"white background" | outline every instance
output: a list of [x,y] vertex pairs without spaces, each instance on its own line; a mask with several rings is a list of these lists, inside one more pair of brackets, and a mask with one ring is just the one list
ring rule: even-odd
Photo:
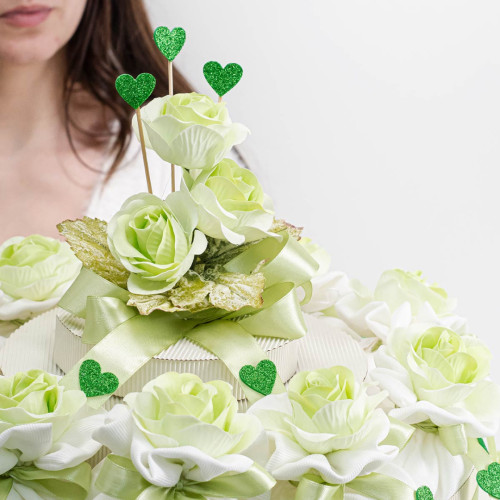
[[493,376],[500,382],[500,61],[500,0],[209,0],[150,0],[154,25],[184,26],[189,38],[176,63],[198,90],[213,95],[203,78],[202,67],[207,60],[241,63],[245,72],[243,80],[226,98],[233,120],[246,124],[253,132],[242,148],[268,193],[274,198],[277,215],[306,228],[305,233],[330,251],[334,266],[373,287],[382,270],[396,267],[422,271],[459,300],[458,312],[469,318],[471,328],[487,342],[494,351]]

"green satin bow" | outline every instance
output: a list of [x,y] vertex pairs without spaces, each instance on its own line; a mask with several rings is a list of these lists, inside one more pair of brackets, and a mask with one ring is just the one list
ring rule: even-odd
[[[256,341],[255,336],[280,338],[291,340],[300,338],[307,332],[295,291],[296,287],[307,285],[317,270],[318,264],[295,239],[283,233],[281,241],[274,238],[267,238],[247,249],[224,266],[228,271],[249,274],[263,261],[267,261],[261,270],[266,279],[266,288],[263,294],[263,306],[259,310],[248,307],[234,313],[214,310],[215,317],[208,321],[196,315],[187,318],[183,315],[156,311],[147,316],[140,316],[137,310],[126,305],[130,293],[85,268],[60,302],[60,307],[86,320],[82,342],[96,344],[82,360],[93,359],[101,364],[103,371],[113,372],[118,378],[121,385],[153,357],[185,337],[216,355],[224,362],[237,380],[242,366],[248,364],[255,365],[267,357]],[[79,363],[62,380],[62,384],[71,388],[79,388]],[[242,386],[249,401],[253,402],[263,396],[244,384]],[[99,407],[108,399],[109,395],[90,398],[89,405]],[[284,392],[284,386],[278,378],[272,392]]]
[[58,471],[50,471],[39,469],[33,466],[22,466],[16,467],[9,471],[0,478],[0,500],[7,500],[8,497],[14,483],[19,483],[31,489],[41,495],[48,495],[52,498],[60,500],[74,499],[75,500],[86,500],[89,491],[91,482],[91,467],[88,463],[83,463],[78,466]]
[[320,477],[312,475],[304,476],[299,483],[296,491],[295,500],[343,500],[346,491],[356,492],[374,499],[379,500],[395,499],[402,500],[414,500],[414,490],[404,483],[392,477],[377,473],[373,473],[368,475],[359,477],[350,482],[345,485],[334,485],[326,484]]
[[135,468],[131,460],[117,455],[107,455],[95,483],[97,489],[103,493],[124,500],[204,500],[208,497],[213,498],[230,498],[235,497],[241,499],[251,498],[262,494],[270,490],[276,482],[266,471],[255,463],[248,471],[243,473],[225,474],[206,482],[196,482],[188,480],[182,480],[175,487],[167,488],[159,487],[151,484],[143,478]]

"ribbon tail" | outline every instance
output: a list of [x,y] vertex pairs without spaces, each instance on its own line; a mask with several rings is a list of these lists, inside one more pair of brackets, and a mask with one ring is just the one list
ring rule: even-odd
[[112,454],[110,454],[104,460],[101,468],[95,482],[96,488],[101,492],[107,495],[125,500],[133,500],[140,498],[140,494],[151,486],[139,473],[135,468],[131,460],[127,458]]
[[76,279],[59,302],[59,306],[69,312],[79,317],[86,318],[86,313],[87,297],[92,296],[117,298],[126,303],[129,299],[129,295],[128,291],[108,281],[84,267],[82,267],[81,271]]
[[66,500],[70,498],[76,500],[84,500],[87,498],[91,483],[91,467],[87,462],[74,467],[57,471],[50,471],[39,469],[35,467],[21,467],[13,469],[10,474],[12,479],[30,488],[39,494],[60,500]]
[[7,499],[12,488],[13,483],[13,479],[11,478],[3,478],[1,479],[0,480],[0,500],[7,500]]
[[127,458],[115,455],[108,455],[103,464],[95,484],[97,489],[107,495],[124,500],[202,500],[208,498],[233,498],[246,499],[254,497],[270,490],[275,485],[275,480],[261,467],[255,464],[247,471],[243,473],[222,475],[206,482],[185,482],[183,487],[163,488],[152,485],[145,480],[135,468],[131,460]]
[[479,442],[478,440],[473,438],[468,438],[468,445],[466,455],[472,463],[477,470],[481,470],[487,468],[491,463],[491,462],[496,460],[496,458],[488,453]]
[[401,481],[395,478],[378,473],[372,473],[368,475],[359,477],[347,484],[348,488],[375,500],[385,500],[389,499],[406,500],[414,500],[415,496],[414,490]]
[[[90,350],[85,357],[62,378],[61,384],[70,389],[80,389],[79,374],[81,363],[90,359],[98,362],[103,372],[112,372],[117,378],[121,386],[135,373],[152,358],[182,338],[185,332],[194,327],[195,323],[177,318],[173,315],[167,315],[160,311],[156,311],[148,316],[135,316],[121,324]],[[94,408],[102,406],[109,398],[111,394],[96,396],[88,399],[89,405]]]
[[304,477],[300,481],[296,491],[295,500],[344,500],[345,485],[331,485],[320,483]]
[[408,442],[411,438],[415,431],[415,427],[405,423],[389,417],[390,423],[391,424],[390,431],[388,435],[382,444],[387,445],[395,446],[401,450],[406,446]]
[[468,439],[466,434],[464,424],[458,424],[456,425],[439,427],[438,430],[439,436],[442,442],[448,450],[453,456],[462,455],[467,453],[468,445]]
[[[208,324],[200,325],[186,334],[186,337],[214,354],[221,359],[236,379],[239,380],[239,373],[242,367],[249,364],[256,365],[261,361],[268,358],[266,354],[258,344],[253,336],[240,326],[237,322],[225,320],[220,320]],[[263,396],[262,395],[242,383],[243,390],[251,404]],[[276,380],[272,393],[278,393],[285,392],[285,388],[278,374]]]
[[243,473],[225,474],[206,482],[187,484],[182,492],[186,494],[186,498],[198,498],[197,495],[201,498],[230,498],[247,499],[255,497],[271,490],[274,486],[276,482],[268,472],[255,462],[250,469]]

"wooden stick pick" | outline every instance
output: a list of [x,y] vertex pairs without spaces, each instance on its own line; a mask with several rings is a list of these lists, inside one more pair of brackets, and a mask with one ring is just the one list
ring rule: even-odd
[[[174,93],[173,88],[173,61],[169,60],[168,61],[168,77],[169,81],[168,85],[169,89],[169,96],[173,96]],[[175,192],[176,188],[176,181],[175,179],[176,175],[175,168],[175,164],[171,163],[171,192]]]
[[[186,34],[184,29],[180,27],[173,28],[172,30],[164,26],[159,26],[154,33],[154,39],[157,46],[162,53],[168,60],[168,82],[169,96],[175,95],[174,94],[173,61],[182,49],[184,45],[186,37]],[[171,191],[174,192],[176,188],[175,185],[175,165],[171,163]]]
[[139,106],[136,110],[136,114],[137,118],[139,133],[141,145],[142,154],[148,191],[152,195],[152,188],[149,168],[145,144],[144,134],[142,121],[141,114],[141,109]]
[[131,75],[123,74],[116,79],[115,86],[120,95],[136,112],[140,140],[143,160],[148,192],[152,194],[152,187],[148,162],[147,157],[143,126],[141,116],[141,105],[150,97],[154,90],[156,85],[156,80],[153,75],[146,73],[141,73],[135,80]]

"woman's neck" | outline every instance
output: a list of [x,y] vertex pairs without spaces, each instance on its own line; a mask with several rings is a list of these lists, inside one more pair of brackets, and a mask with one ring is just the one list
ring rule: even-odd
[[60,139],[60,133],[63,127],[63,115],[62,100],[64,77],[64,54],[61,53],[47,61],[21,65],[14,65],[0,59],[0,100],[1,104],[0,113],[0,148],[4,154],[14,155],[18,152],[32,149],[49,148]]

